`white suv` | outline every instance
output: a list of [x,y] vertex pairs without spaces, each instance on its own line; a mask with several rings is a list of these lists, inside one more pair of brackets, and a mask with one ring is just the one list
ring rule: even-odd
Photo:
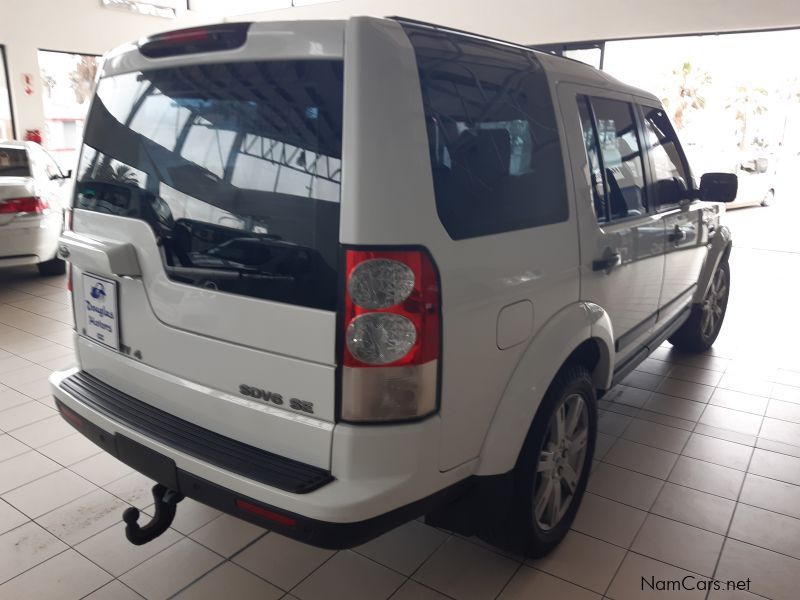
[[696,190],[677,137],[658,99],[580,63],[485,38],[410,21],[359,17],[343,21],[228,24],[166,33],[107,55],[88,120],[77,176],[72,227],[61,239],[62,255],[71,262],[79,368],[52,375],[53,391],[63,416],[87,437],[160,484],[153,491],[159,509],[153,522],[140,529],[135,508],[125,513],[130,541],[141,544],[166,529],[182,494],[305,542],[328,547],[352,547],[420,514],[441,526],[540,556],[559,542],[573,520],[589,474],[597,428],[596,400],[667,338],[683,351],[702,351],[712,345],[721,325],[728,297],[730,234],[720,223],[720,204],[736,195],[736,176],[710,173]]

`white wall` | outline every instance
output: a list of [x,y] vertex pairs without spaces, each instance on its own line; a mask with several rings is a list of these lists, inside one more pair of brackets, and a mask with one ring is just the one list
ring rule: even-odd
[[[183,10],[175,20],[144,16],[122,10],[102,7],[101,0],[0,0],[0,43],[5,46],[17,136],[22,136],[27,129],[43,129],[44,119],[37,53],[38,49],[57,50],[93,54],[101,54],[118,45],[160,31],[190,26],[209,21],[208,17]],[[29,96],[24,94],[22,76],[25,72],[34,75],[34,93]]]
[[[674,34],[800,27],[800,1],[796,0],[340,0],[330,3],[257,13],[257,17],[267,20],[307,18],[337,18],[356,14],[378,16],[397,15],[441,24],[525,44],[670,35]],[[250,19],[249,15],[238,20]]]

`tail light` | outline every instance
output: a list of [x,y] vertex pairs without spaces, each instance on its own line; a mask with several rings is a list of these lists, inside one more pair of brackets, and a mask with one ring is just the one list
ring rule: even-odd
[[33,197],[26,197],[0,200],[0,214],[19,214],[23,213],[34,214],[43,214],[49,207],[47,202],[40,198],[32,196]]
[[389,421],[418,418],[435,412],[437,404],[440,345],[440,293],[436,269],[428,252],[420,250],[406,250],[400,251],[347,249],[346,254],[346,279],[344,309],[344,336],[341,418],[347,421]]

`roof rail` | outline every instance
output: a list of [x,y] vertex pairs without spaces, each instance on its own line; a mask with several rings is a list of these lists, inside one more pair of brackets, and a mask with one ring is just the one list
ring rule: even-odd
[[388,16],[385,18],[404,24],[428,28],[443,32],[463,35],[483,40],[502,44],[531,51],[540,52],[534,48],[521,44],[502,39],[455,28],[424,21],[398,16]]

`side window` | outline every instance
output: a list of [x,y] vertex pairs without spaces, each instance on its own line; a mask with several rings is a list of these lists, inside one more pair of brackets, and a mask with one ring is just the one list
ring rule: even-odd
[[691,185],[690,175],[676,134],[668,117],[662,109],[647,107],[642,107],[644,116],[645,136],[645,142],[653,164],[654,172],[654,199],[657,206],[667,206],[676,205],[682,198],[684,193]]
[[608,209],[607,194],[599,154],[599,143],[589,100],[587,96],[578,96],[577,100],[582,133],[588,164],[588,180],[592,193],[593,205],[598,224],[608,222]]
[[647,214],[647,204],[643,172],[643,159],[638,139],[632,104],[620,101],[596,97],[591,99],[600,146],[602,162],[608,193],[608,205],[609,217],[611,221]]
[[437,212],[452,239],[463,239],[561,222],[569,218],[563,162],[554,109],[546,76],[535,54],[525,49],[499,45],[455,34],[408,26],[406,31],[416,53],[427,128]]

